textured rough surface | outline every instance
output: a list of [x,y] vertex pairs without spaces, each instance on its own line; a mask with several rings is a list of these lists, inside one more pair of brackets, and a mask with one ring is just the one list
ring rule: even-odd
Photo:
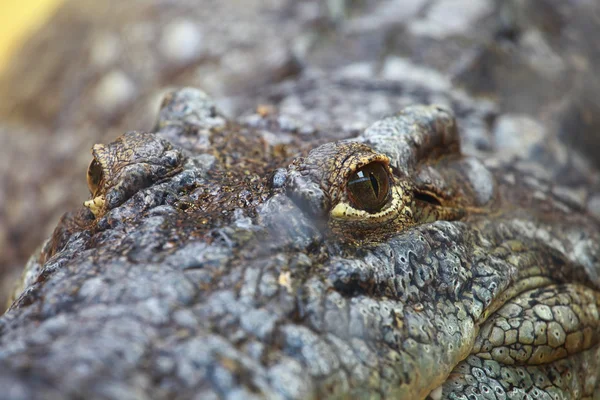
[[[151,131],[155,112],[165,92],[180,86],[197,86],[210,93],[227,115],[238,116],[257,106],[257,100],[280,108],[283,113],[316,128],[339,130],[340,137],[351,135],[410,104],[439,102],[454,109],[468,138],[462,148],[487,157],[490,152],[504,156],[520,155],[537,165],[551,166],[562,183],[598,184],[590,173],[573,173],[573,169],[587,168],[580,158],[571,156],[557,138],[580,148],[595,158],[598,153],[598,69],[600,53],[593,38],[599,34],[597,1],[566,2],[559,0],[522,1],[460,0],[246,0],[205,0],[201,6],[191,0],[70,0],[27,44],[0,82],[0,126],[0,274],[20,269],[31,252],[49,235],[64,211],[78,206],[86,195],[85,180],[80,179],[89,161],[89,149],[96,143],[108,143],[127,130]],[[489,101],[476,100],[478,112],[465,114],[464,94],[455,90],[458,86]],[[270,84],[289,79],[302,79],[302,84],[274,88]],[[331,79],[313,81],[316,73],[325,73],[336,82],[330,94]]]
[[[82,208],[64,216],[40,254],[31,259],[12,306],[0,320],[0,378],[11,398],[61,397],[136,398],[425,398],[431,393],[432,398],[591,398],[600,392],[600,263],[600,222],[581,204],[559,195],[567,190],[514,165],[464,155],[453,111],[443,106],[412,106],[371,125],[356,137],[324,143],[327,133],[290,123],[284,115],[268,109],[236,120],[227,120],[202,91],[185,89],[166,96],[153,133],[128,132],[110,144],[95,146],[87,177],[93,198]],[[383,187],[388,191],[366,210],[362,205]],[[367,184],[349,185],[366,173]]]
[[[599,398],[599,176],[592,164],[559,140],[581,143],[585,133],[594,132],[596,47],[584,38],[597,31],[597,2],[539,2],[535,10],[524,2],[458,1],[254,1],[232,8],[232,2],[188,2],[183,0],[114,2],[112,9],[88,1],[67,4],[26,50],[0,88],[14,102],[1,104],[2,171],[30,171],[25,180],[13,173],[1,173],[0,262],[15,263],[44,236],[44,224],[72,205],[43,247],[30,258],[9,311],[0,318],[0,386],[7,398],[426,398]],[[214,96],[189,88],[167,94],[154,118],[165,88],[186,83],[201,86]],[[32,63],[44,48],[54,48],[53,55]],[[86,170],[91,198],[83,203]]]

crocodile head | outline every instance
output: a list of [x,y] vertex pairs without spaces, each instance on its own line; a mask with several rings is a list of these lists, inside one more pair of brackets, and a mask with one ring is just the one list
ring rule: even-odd
[[[48,392],[59,396],[185,398],[427,398],[542,398],[577,398],[598,395],[600,272],[597,256],[600,246],[598,222],[581,206],[559,195],[561,189],[516,167],[462,155],[457,126],[451,111],[439,106],[414,106],[376,123],[354,138],[327,143],[327,134],[314,133],[311,138],[267,108],[238,122],[225,120],[203,92],[187,89],[168,95],[153,134],[130,133],[111,144],[97,147],[88,175],[94,199],[118,192],[118,201],[87,202],[88,207],[65,216],[39,256],[31,259],[23,288],[0,324],[0,381],[31,397]],[[105,160],[125,160],[126,169],[113,167]]]

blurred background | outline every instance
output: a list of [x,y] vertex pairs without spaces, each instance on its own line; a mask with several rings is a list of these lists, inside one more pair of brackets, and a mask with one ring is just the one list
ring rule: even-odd
[[[4,73],[11,61],[28,37],[34,33],[50,16],[56,9],[62,0],[3,0],[0,4],[0,76]],[[6,215],[9,211],[5,191],[9,189],[5,183],[6,179],[0,178],[0,233],[0,309],[4,309],[13,281],[19,278],[24,262],[25,252],[33,246],[36,239],[21,250],[14,248],[14,242],[10,241],[11,231],[9,219]],[[18,171],[13,170],[9,164],[0,170],[3,174],[14,173],[18,175]],[[0,147],[9,146],[9,140],[4,136],[0,136]],[[4,103],[11,100],[4,98]],[[11,151],[6,147],[5,152]]]
[[[202,88],[215,98],[221,109],[229,116],[243,115],[264,102],[303,119],[303,110],[323,108],[323,113],[336,113],[337,99],[326,96],[328,87],[318,88],[311,79],[360,88],[371,97],[351,115],[344,114],[336,129],[359,129],[396,110],[382,101],[393,96],[395,108],[415,102],[473,104],[473,109],[486,110],[470,120],[472,114],[457,112],[465,129],[465,151],[479,155],[495,154],[505,158],[518,157],[549,170],[556,182],[572,186],[571,196],[583,196],[598,185],[600,106],[600,40],[600,3],[596,0],[501,0],[63,0],[4,0],[0,1],[0,257],[0,305],[7,298],[11,281],[18,276],[28,257],[48,238],[61,215],[80,206],[88,198],[85,176],[92,144],[111,141],[126,130],[152,130],[155,114],[163,94],[174,87],[188,85]],[[333,129],[320,123],[319,113],[312,113],[310,123],[322,129]],[[578,199],[600,208],[600,198]],[[297,97],[286,95],[303,90]]]
[[58,5],[61,0],[3,0],[0,4],[0,74],[3,70],[10,59],[11,53],[18,50],[23,41],[45,21]]

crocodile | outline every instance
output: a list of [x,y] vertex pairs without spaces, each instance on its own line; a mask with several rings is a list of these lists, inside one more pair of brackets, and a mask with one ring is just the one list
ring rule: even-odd
[[[16,279],[28,257],[51,232],[64,212],[78,206],[88,190],[81,175],[88,163],[88,149],[95,143],[107,143],[128,129],[151,130],[155,112],[164,94],[175,87],[190,86],[203,88],[229,116],[237,116],[264,102],[277,106],[311,126],[341,133],[350,128],[354,134],[379,119],[414,103],[446,103],[447,93],[461,87],[471,96],[495,101],[497,113],[477,116],[465,115],[465,108],[450,100],[464,131],[463,150],[484,157],[507,153],[506,143],[519,150],[531,148],[527,143],[538,135],[540,126],[547,132],[532,154],[524,154],[524,158],[548,169],[584,165],[565,158],[565,144],[554,146],[553,157],[537,157],[553,136],[560,135],[564,142],[581,147],[592,161],[597,158],[599,55],[593,39],[600,31],[597,19],[600,3],[594,1],[446,0],[245,0],[241,8],[239,0],[204,0],[201,7],[191,0],[64,0],[50,19],[15,53],[0,79],[0,119],[0,303],[5,304],[12,273]],[[317,70],[345,80],[344,86],[361,84],[362,79],[382,81],[349,94],[364,100],[341,108],[349,93],[331,96],[328,89],[313,90],[309,100],[278,94],[265,99],[263,95],[274,83],[299,80]],[[600,187],[600,179],[588,171],[574,175],[564,169],[550,178],[586,190]],[[512,126],[516,132],[505,141],[498,133]],[[469,130],[473,120],[481,125]]]
[[350,398],[444,399],[597,398],[600,394],[600,262],[600,224],[586,203],[535,170],[497,157],[479,158],[463,152],[463,127],[450,106],[413,104],[351,135],[303,129],[273,107],[259,106],[254,113],[235,119],[227,118],[206,93],[189,87],[166,95],[151,131],[129,131],[110,143],[94,145],[86,179],[92,196],[82,207],[65,215],[41,250],[31,258],[9,309],[0,319],[0,385],[6,398],[114,398],[283,399]]

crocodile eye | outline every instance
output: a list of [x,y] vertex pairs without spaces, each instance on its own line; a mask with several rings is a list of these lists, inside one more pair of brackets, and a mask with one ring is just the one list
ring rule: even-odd
[[87,179],[88,187],[93,196],[95,194],[99,187],[101,181],[103,177],[103,174],[101,166],[94,158],[90,164],[87,171]]
[[368,212],[373,213],[380,211],[386,203],[388,199],[390,191],[390,179],[385,167],[382,163],[376,162],[372,162],[355,171],[350,177],[347,184],[348,195],[351,203],[355,208],[364,210]]

